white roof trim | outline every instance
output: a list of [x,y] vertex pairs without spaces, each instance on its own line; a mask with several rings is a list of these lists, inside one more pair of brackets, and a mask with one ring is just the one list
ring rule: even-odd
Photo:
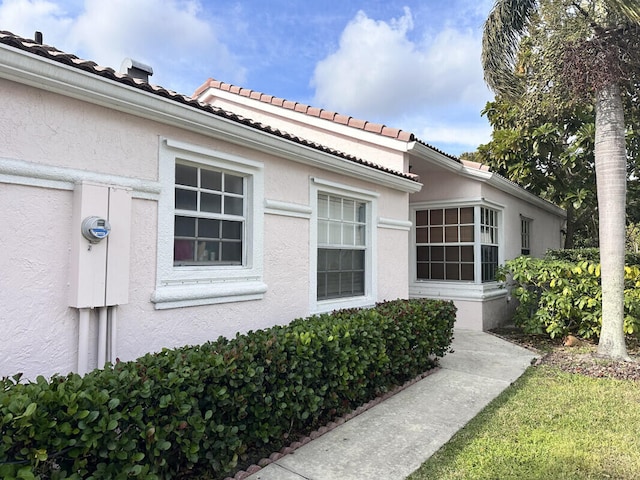
[[511,181],[494,172],[469,167],[435,151],[418,142],[412,142],[409,148],[409,152],[430,163],[475,180],[486,183],[505,193],[509,194],[526,201],[548,212],[561,217],[566,218],[566,211],[528,191]]
[[162,97],[47,58],[0,44],[0,50],[3,60],[0,64],[0,77],[23,84],[169,125],[258,150],[301,163],[323,168],[355,178],[364,179],[394,189],[410,193],[419,191],[423,186],[418,182],[354,162],[233,121]]

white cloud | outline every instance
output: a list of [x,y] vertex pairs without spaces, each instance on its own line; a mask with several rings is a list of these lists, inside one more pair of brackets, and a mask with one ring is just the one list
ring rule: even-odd
[[[406,7],[403,16],[386,22],[372,20],[361,10],[342,32],[338,50],[317,63],[312,82],[315,88],[315,104],[341,113],[371,120],[412,131],[427,142],[446,143],[463,138],[471,144],[486,142],[488,136],[480,133],[487,130],[479,112],[491,96],[483,81],[480,60],[481,37],[479,30],[457,30],[449,26],[432,35],[417,41],[410,40],[408,35],[415,27],[411,11]],[[460,128],[457,122],[463,110],[467,118],[477,115],[479,125]],[[434,121],[426,126],[417,122],[418,115],[424,120],[425,113]],[[469,135],[470,129],[478,134]]]
[[[75,18],[67,17],[59,4],[40,0],[5,0],[0,7],[0,25],[19,34],[32,37],[34,29],[43,31],[45,42],[66,51],[119,70],[123,60],[128,57],[152,66],[155,72],[150,81],[183,93],[189,93],[210,76],[218,76],[241,84],[245,78],[246,71],[220,41],[212,19],[205,18],[200,2],[191,0],[85,0]],[[197,84],[192,84],[198,76]]]

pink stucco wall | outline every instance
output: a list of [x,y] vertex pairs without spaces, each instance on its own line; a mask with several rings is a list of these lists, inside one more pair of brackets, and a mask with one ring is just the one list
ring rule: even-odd
[[[0,146],[0,160],[18,161],[38,165],[61,167],[98,174],[97,178],[134,178],[153,183],[158,181],[158,156],[160,137],[167,137],[210,149],[232,153],[264,164],[265,199],[310,206],[310,178],[314,176],[379,193],[378,216],[407,221],[408,194],[377,185],[364,179],[348,177],[191,132],[0,79],[3,103],[0,127],[5,139]],[[68,306],[73,190],[62,182],[24,178],[5,183],[0,175],[0,317],[4,332],[0,339],[0,376],[23,372],[28,378],[75,370],[77,363],[78,333],[78,311]],[[263,300],[237,302],[163,310],[156,310],[150,300],[156,284],[158,225],[158,200],[133,193],[132,214],[129,302],[118,307],[117,356],[122,360],[133,359],[147,352],[180,345],[201,343],[219,336],[233,336],[236,332],[266,327],[309,314],[309,218],[265,214],[264,241],[264,281],[268,286]],[[380,228],[377,232],[378,299],[407,297],[407,271],[408,231]],[[95,350],[95,325],[91,332],[91,350]]]

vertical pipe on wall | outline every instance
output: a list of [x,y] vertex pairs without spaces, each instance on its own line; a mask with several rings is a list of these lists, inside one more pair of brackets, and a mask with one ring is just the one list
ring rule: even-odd
[[78,361],[78,373],[83,376],[88,370],[89,339],[89,330],[91,313],[91,309],[87,308],[80,308],[79,312]]
[[103,368],[106,362],[107,344],[107,307],[99,307],[98,310],[98,345],[97,368]]
[[117,320],[117,306],[109,307],[110,316],[109,317],[109,332],[110,336],[109,347],[109,356],[108,360],[113,364],[115,364],[117,356],[116,353],[116,342]]

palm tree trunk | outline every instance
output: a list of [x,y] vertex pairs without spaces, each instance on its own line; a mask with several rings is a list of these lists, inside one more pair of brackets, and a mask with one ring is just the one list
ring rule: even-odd
[[598,350],[599,355],[619,359],[628,359],[623,328],[624,322],[624,287],[625,241],[626,163],[624,111],[619,87],[612,83],[598,90],[596,95],[595,162],[597,182],[597,192],[599,211],[599,235],[601,266],[602,304],[602,327]]

